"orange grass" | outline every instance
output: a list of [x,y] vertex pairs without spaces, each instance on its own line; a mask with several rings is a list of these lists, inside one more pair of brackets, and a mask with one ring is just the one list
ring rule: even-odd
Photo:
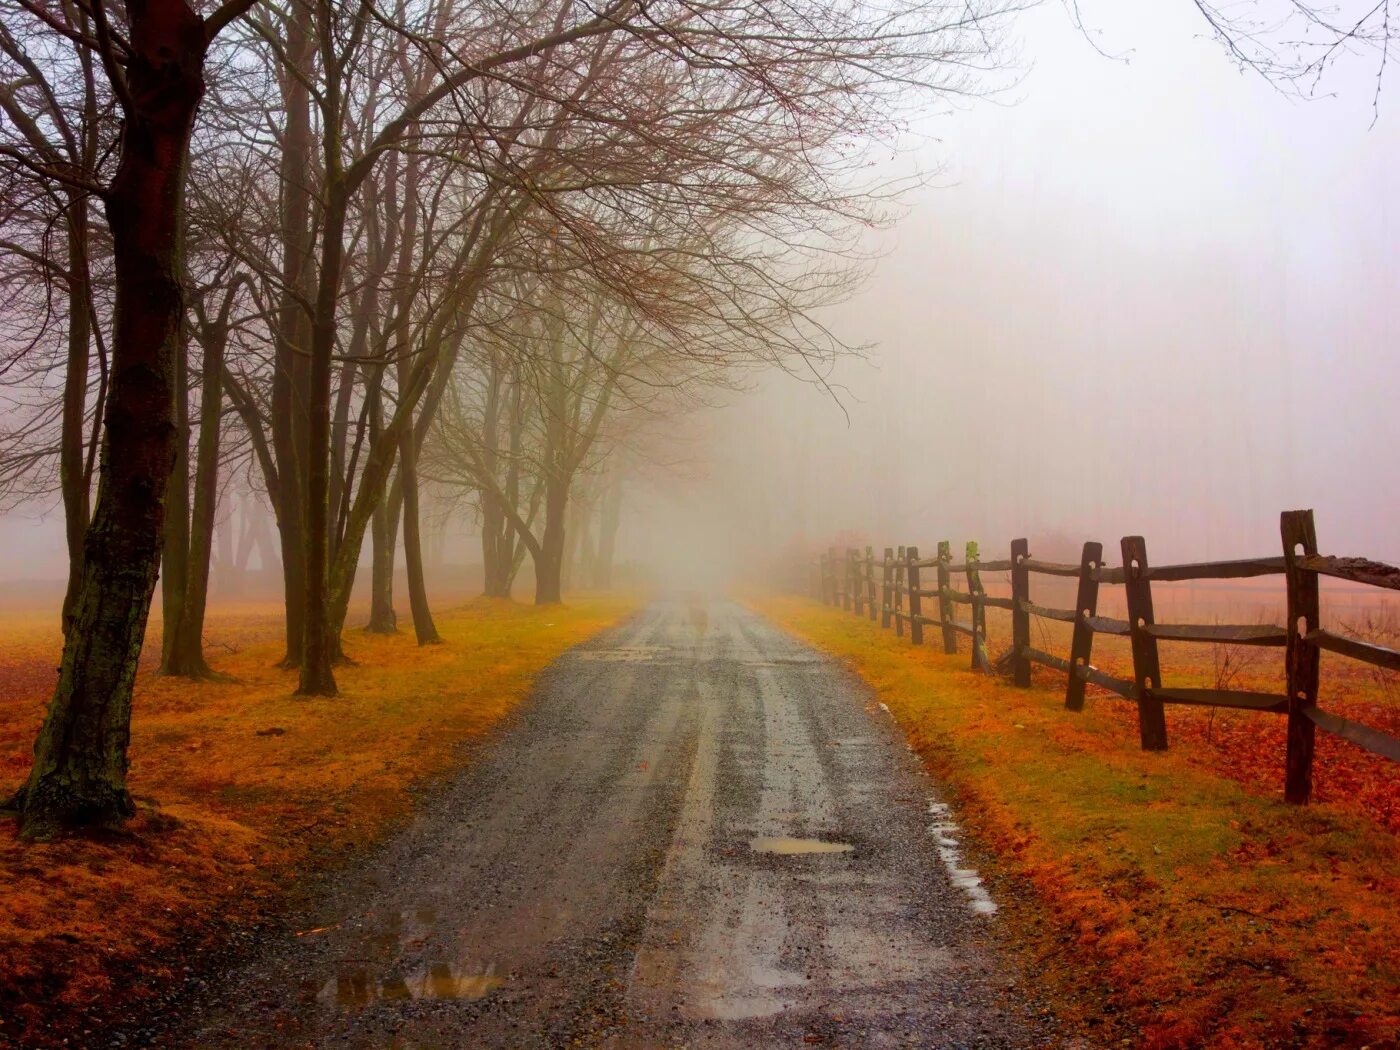
[[1063,678],[1039,669],[1030,691],[969,671],[966,641],[957,657],[910,645],[867,620],[800,598],[765,598],[754,603],[761,612],[816,646],[842,659],[874,688],[930,767],[953,788],[973,829],[1010,875],[1001,888],[1034,982],[1056,993],[1067,1025],[1092,1035],[1123,1032],[1116,1014],[1148,1048],[1395,1045],[1400,1029],[1400,848],[1384,821],[1340,787],[1337,772],[1360,768],[1377,786],[1368,798],[1394,795],[1400,771],[1393,765],[1370,769],[1371,755],[1328,760],[1329,749],[1357,750],[1342,742],[1325,743],[1318,781],[1325,801],[1305,808],[1281,803],[1282,756],[1267,715],[1239,716],[1221,742],[1219,717],[1205,746],[1203,712],[1168,710],[1171,751],[1151,755],[1138,750],[1131,704],[1094,697],[1079,715],[1062,710]]
[[[636,602],[618,597],[585,597],[545,610],[483,599],[437,615],[445,645],[418,648],[410,631],[386,638],[347,630],[346,649],[354,664],[338,668],[339,698],[294,698],[295,672],[279,670],[280,609],[268,605],[212,610],[207,634],[212,665],[235,681],[195,683],[143,673],[138,680],[131,747],[130,786],[140,811],[124,836],[19,845],[13,818],[0,821],[0,1033],[28,1046],[81,1036],[83,1028],[112,1015],[116,1001],[148,998],[182,969],[181,948],[215,944],[230,928],[265,916],[295,872],[331,863],[372,841],[405,815],[413,802],[408,789],[461,764],[462,745],[490,729],[526,695],[534,675],[563,652],[626,615]],[[53,681],[59,641],[51,621],[10,615],[0,617],[0,792],[19,786],[30,764],[29,750]]]

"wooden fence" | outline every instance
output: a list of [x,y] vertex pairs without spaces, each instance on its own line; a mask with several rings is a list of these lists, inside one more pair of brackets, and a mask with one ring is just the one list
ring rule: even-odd
[[[1319,555],[1312,510],[1284,512],[1281,517],[1282,556],[1151,567],[1143,537],[1122,538],[1122,568],[1106,565],[1101,543],[1085,542],[1078,565],[1033,559],[1026,539],[1013,540],[1008,560],[981,561],[976,543],[967,543],[963,562],[953,563],[949,542],[938,543],[936,556],[924,559],[916,546],[886,548],[878,562],[871,547],[821,554],[812,585],[818,599],[876,621],[917,645],[925,643],[925,627],[937,629],[945,653],[958,653],[958,636],[969,638],[972,668],[991,674],[992,664],[987,649],[986,608],[1008,609],[1012,616],[1011,677],[1017,687],[1030,687],[1032,663],[1066,674],[1065,708],[1082,711],[1087,683],[1136,704],[1142,749],[1167,749],[1164,706],[1172,704],[1236,709],[1287,716],[1285,798],[1303,804],[1310,798],[1316,728],[1333,733],[1372,753],[1400,762],[1400,739],[1323,710],[1319,705],[1320,652],[1324,650],[1390,670],[1400,670],[1400,652],[1321,628],[1319,575],[1400,591],[1400,568],[1364,559]],[[1157,623],[1153,611],[1152,582],[1234,579],[1272,575],[1286,577],[1286,626]],[[1280,694],[1223,689],[1165,687],[1157,649],[1160,641],[1284,647],[1287,692]],[[1134,676],[1131,682],[1103,673],[1091,663],[1094,638],[1101,633],[1130,639]],[[1031,580],[1037,574],[1075,579],[1077,590],[1074,609],[1041,606],[1032,599]],[[1031,646],[1032,616],[1072,624],[1072,636],[1067,659]],[[1127,620],[1098,615],[1101,585],[1124,586]],[[982,588],[982,572],[1010,573],[1011,598],[988,596]],[[956,576],[965,578],[965,591],[951,586]]]

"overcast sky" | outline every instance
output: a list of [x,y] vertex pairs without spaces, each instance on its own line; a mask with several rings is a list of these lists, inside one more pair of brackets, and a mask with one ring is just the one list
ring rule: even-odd
[[1013,535],[1101,539],[1112,549],[1124,533],[1145,534],[1154,561],[1272,554],[1281,509],[1314,506],[1323,549],[1400,561],[1400,411],[1400,322],[1395,184],[1400,165],[1400,92],[1384,94],[1372,128],[1375,66],[1358,61],[1322,84],[1336,98],[1301,102],[1232,67],[1188,0],[1080,0],[1100,47],[1127,60],[1101,58],[1055,3],[1026,15],[1017,27],[1025,78],[1009,96],[929,120],[919,163],[944,166],[939,185],[919,192],[884,243],[888,250],[865,291],[838,314],[845,336],[880,344],[868,362],[841,367],[851,419],[814,390],[773,382],[716,420],[712,486],[661,503],[670,538],[694,515],[691,542],[722,559],[748,542],[779,545],[795,530],[823,540],[839,528],[863,529],[876,544],[974,538],[996,547]]
[[[701,471],[710,478],[635,493],[623,545],[632,554],[671,563],[677,543],[699,555],[695,571],[710,578],[748,548],[782,546],[797,532],[821,541],[839,529],[862,529],[878,544],[976,538],[993,549],[1014,534],[1105,540],[1141,531],[1155,561],[1272,552],[1280,509],[1313,506],[1325,550],[1399,560],[1400,433],[1395,172],[1400,171],[1400,86],[1383,96],[1372,128],[1373,66],[1356,62],[1323,83],[1337,97],[1303,103],[1232,67],[1188,0],[1080,0],[1084,17],[1113,61],[1096,53],[1054,1],[1024,16],[1016,26],[1023,79],[999,99],[928,117],[920,146],[893,164],[943,169],[935,184],[913,196],[901,221],[879,243],[886,253],[865,290],[833,319],[848,340],[879,344],[869,360],[839,369],[850,417],[813,389],[778,379],[702,423],[713,439]],[[62,574],[62,530],[56,514],[46,522],[0,517],[1,578]]]

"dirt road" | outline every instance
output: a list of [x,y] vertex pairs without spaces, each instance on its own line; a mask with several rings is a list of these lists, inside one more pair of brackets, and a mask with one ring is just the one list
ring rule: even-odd
[[161,1040],[171,1046],[477,1047],[1015,1046],[1040,1043],[984,937],[996,905],[960,860],[958,832],[886,716],[850,675],[735,604],[694,600],[658,601],[630,622],[560,660],[505,731],[386,848],[334,881],[299,935],[281,937],[244,971],[231,974]]

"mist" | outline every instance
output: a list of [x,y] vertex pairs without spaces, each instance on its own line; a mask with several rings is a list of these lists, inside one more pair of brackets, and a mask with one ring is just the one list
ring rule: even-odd
[[1390,1045],[1400,1025],[1400,538],[1397,92],[1387,75],[1400,35],[1388,0],[890,0],[638,0],[370,5],[261,0],[49,4],[0,0],[0,1045],[27,1046],[482,1046],[1358,1047]]
[[[869,348],[816,375],[761,375],[721,407],[691,415],[680,457],[630,479],[619,551],[654,578],[687,586],[738,578],[785,545],[819,545],[846,529],[880,542],[972,537],[999,548],[1014,534],[1106,539],[1141,531],[1166,558],[1211,558],[1273,550],[1280,509],[1316,507],[1325,548],[1400,556],[1395,520],[1400,419],[1393,410],[1400,360],[1390,349],[1400,324],[1395,292],[1400,256],[1390,175],[1400,161],[1395,103],[1363,60],[1334,68],[1311,99],[1301,99],[1230,62],[1191,6],[1134,1],[1083,6],[1083,31],[1058,4],[1020,15],[1011,75],[994,95],[930,114],[910,131],[911,148],[877,160],[882,177],[924,176],[925,184],[902,200],[897,222],[864,238],[876,261],[861,289],[821,318],[843,342]],[[53,500],[0,515],[7,578],[59,578],[66,562]],[[447,559],[476,558],[473,525],[454,516],[442,526]]]
[[1105,541],[1142,533],[1157,560],[1197,560],[1274,553],[1282,509],[1315,507],[1323,549],[1393,560],[1400,552],[1396,521],[1399,361],[1392,347],[1400,326],[1395,293],[1400,264],[1392,181],[1400,157],[1394,97],[1376,94],[1375,69],[1359,61],[1328,76],[1315,100],[1300,100],[1230,63],[1191,7],[1140,1],[1084,6],[1091,41],[1056,4],[1032,11],[1017,25],[1023,77],[1004,94],[929,119],[917,150],[886,161],[892,171],[937,171],[892,229],[869,239],[881,256],[864,288],[827,318],[841,338],[871,351],[840,362],[822,384],[772,376],[699,423],[698,480],[649,487],[643,513],[627,520],[623,547],[665,574],[684,550],[677,580],[741,576],[789,545],[823,546],[844,530],[876,544],[977,539],[998,558],[1012,536]]

